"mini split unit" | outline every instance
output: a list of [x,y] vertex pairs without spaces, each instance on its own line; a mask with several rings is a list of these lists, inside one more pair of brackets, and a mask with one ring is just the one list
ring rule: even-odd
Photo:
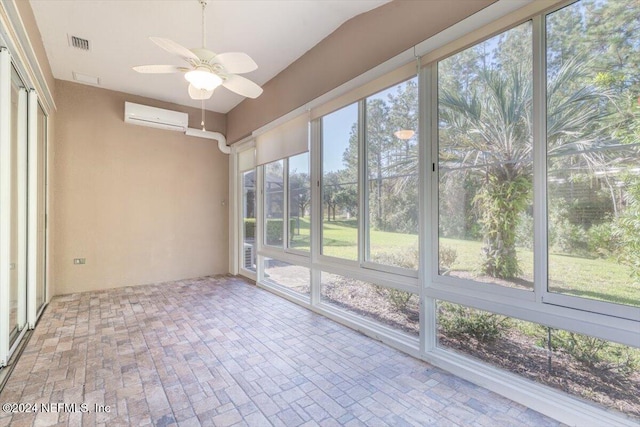
[[162,129],[182,132],[190,136],[217,140],[220,151],[226,154],[230,154],[230,148],[226,144],[226,138],[223,134],[216,132],[205,131],[188,127],[188,114],[129,102],[125,102],[124,117],[124,121],[128,123]]

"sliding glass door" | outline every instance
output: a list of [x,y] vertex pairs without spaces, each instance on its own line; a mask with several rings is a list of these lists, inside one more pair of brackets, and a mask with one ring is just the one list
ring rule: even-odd
[[10,277],[9,284],[9,347],[13,346],[26,324],[26,199],[26,125],[27,91],[15,68],[11,68],[11,108],[10,169],[10,232],[8,236],[10,241],[9,262]]
[[47,116],[35,90],[31,89],[19,71],[19,67],[6,49],[0,48],[0,368],[6,365],[10,357],[18,346],[27,329],[33,327],[46,302],[46,208],[46,166]]

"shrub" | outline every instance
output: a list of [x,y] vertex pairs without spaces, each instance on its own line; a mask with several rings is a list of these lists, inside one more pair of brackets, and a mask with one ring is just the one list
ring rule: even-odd
[[447,336],[450,335],[461,337],[472,337],[484,342],[490,342],[500,337],[502,333],[509,325],[509,319],[503,316],[478,310],[471,308],[449,303],[442,302],[438,307],[439,315],[439,324]]
[[636,283],[640,284],[640,178],[636,177],[626,177],[627,189],[626,200],[627,204],[626,208],[617,220],[615,225],[616,235],[619,239],[621,248],[621,261],[631,267],[632,271],[632,276]]
[[[284,220],[281,218],[271,218],[266,220],[266,242],[269,244],[281,244],[283,240],[283,224]],[[290,231],[289,231],[291,235],[295,234],[295,229],[296,223],[294,218],[289,220]]]
[[371,259],[373,262],[385,265],[395,266],[404,268],[417,270],[419,262],[419,254],[418,245],[404,249],[396,249],[392,252],[380,252],[372,254]]
[[613,222],[606,222],[604,223],[592,226],[587,232],[589,253],[595,257],[607,258],[617,253],[618,252],[619,244],[614,227]]
[[447,275],[451,270],[453,265],[457,259],[457,252],[455,249],[442,245],[441,245],[439,249],[439,264],[440,274]]
[[408,304],[413,294],[411,292],[403,291],[396,289],[387,289],[387,296],[388,300],[393,307],[398,311],[405,313],[407,309]]
[[516,230],[516,245],[533,251],[534,243],[534,220],[532,215],[525,211],[523,211],[520,216]]
[[561,350],[570,355],[588,367],[605,370],[615,370],[628,375],[640,367],[640,361],[638,357],[637,352],[633,352],[630,348],[597,338],[576,334],[571,332],[554,330],[552,336],[551,345],[554,350]]
[[255,239],[256,219],[254,218],[245,218],[244,221],[244,238],[247,239]]

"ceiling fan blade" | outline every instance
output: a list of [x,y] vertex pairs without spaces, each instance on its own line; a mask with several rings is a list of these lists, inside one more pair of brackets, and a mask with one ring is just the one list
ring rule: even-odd
[[187,68],[174,66],[175,65],[143,65],[141,66],[136,66],[132,69],[140,73],[173,73],[184,72],[190,69]]
[[262,94],[263,90],[261,87],[252,81],[241,76],[235,75],[229,75],[225,82],[224,80],[223,86],[232,91],[240,95],[251,98],[256,98]]
[[212,90],[210,91],[198,89],[192,85],[190,83],[188,89],[189,96],[190,94],[191,99],[198,100],[205,100],[211,98],[212,95],[214,91]]
[[188,49],[171,40],[163,38],[155,37],[150,37],[148,38],[160,47],[169,52],[177,55],[183,58],[188,61],[189,60],[200,61],[197,55]]
[[247,73],[256,70],[258,67],[254,60],[247,54],[239,52],[229,52],[220,54],[214,57],[211,62],[221,64],[228,73],[238,74]]

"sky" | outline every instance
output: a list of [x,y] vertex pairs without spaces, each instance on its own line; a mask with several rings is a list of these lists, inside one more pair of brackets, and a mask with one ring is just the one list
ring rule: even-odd
[[[323,172],[330,172],[344,169],[343,155],[349,144],[349,139],[353,124],[357,122],[358,118],[358,104],[354,103],[327,115],[322,118],[323,148]],[[389,88],[368,97],[367,99],[378,99],[387,100],[389,94],[396,92],[399,85],[395,85]]]

